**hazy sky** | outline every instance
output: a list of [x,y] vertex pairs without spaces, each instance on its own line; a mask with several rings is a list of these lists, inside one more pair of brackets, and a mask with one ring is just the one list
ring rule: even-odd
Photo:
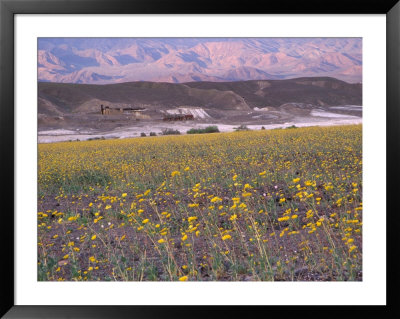
[[57,46],[64,45],[81,49],[96,49],[105,52],[113,48],[125,48],[138,43],[144,45],[147,43],[158,46],[169,45],[179,47],[191,47],[200,43],[211,42],[243,42],[258,41],[263,44],[265,49],[269,49],[276,52],[277,46],[288,45],[286,46],[307,44],[311,41],[315,46],[322,45],[325,47],[341,47],[350,40],[354,43],[354,49],[361,49],[362,38],[38,38],[38,46],[39,50],[44,50],[53,48]]

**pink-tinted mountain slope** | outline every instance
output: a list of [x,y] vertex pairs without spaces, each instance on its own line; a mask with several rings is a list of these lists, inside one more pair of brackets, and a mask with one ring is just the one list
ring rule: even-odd
[[213,38],[75,38],[39,38],[38,67],[39,81],[53,82],[102,84],[135,81],[173,82],[178,83],[197,81],[229,81],[283,79],[310,76],[330,76],[349,82],[362,82],[362,42],[360,38],[229,38],[223,39]]

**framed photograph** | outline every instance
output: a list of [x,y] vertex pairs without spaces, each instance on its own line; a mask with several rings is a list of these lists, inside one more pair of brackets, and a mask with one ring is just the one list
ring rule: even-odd
[[120,317],[184,316],[190,310],[199,314],[220,316],[230,311],[248,313],[248,306],[269,306],[268,311],[308,314],[310,306],[326,306],[339,315],[374,311],[385,318],[398,314],[393,291],[398,281],[393,272],[395,209],[398,156],[400,7],[398,2],[352,1],[340,7],[333,1],[261,5],[248,3],[247,9],[215,3],[190,4],[179,1],[6,1],[1,0],[1,105],[3,205],[2,314],[5,318]]

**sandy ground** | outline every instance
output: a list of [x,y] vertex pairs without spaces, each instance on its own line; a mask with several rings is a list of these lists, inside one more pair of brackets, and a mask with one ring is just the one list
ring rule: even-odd
[[236,123],[242,123],[252,130],[259,130],[263,127],[267,129],[285,128],[295,125],[296,127],[341,125],[362,123],[361,106],[347,105],[349,106],[337,106],[333,107],[313,109],[296,116],[289,114],[285,111],[279,112],[261,112],[257,110],[248,114],[239,122],[225,118],[220,120],[209,118],[199,117],[195,121],[177,122],[165,122],[158,120],[150,120],[135,122],[126,122],[126,125],[121,125],[114,127],[109,126],[103,129],[84,127],[82,123],[79,127],[72,127],[56,129],[42,128],[39,125],[38,139],[38,143],[47,143],[69,141],[96,139],[117,139],[137,137],[144,133],[148,136],[150,132],[154,132],[158,135],[165,129],[172,129],[179,130],[183,135],[192,128],[202,128],[213,125],[218,126],[219,131],[224,132],[234,131],[240,125]]

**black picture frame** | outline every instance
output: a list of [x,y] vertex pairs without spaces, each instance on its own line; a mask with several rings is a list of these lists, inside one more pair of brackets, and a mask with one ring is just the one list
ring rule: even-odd
[[399,283],[399,276],[395,274],[395,260],[397,239],[395,233],[398,222],[398,212],[396,201],[399,177],[398,162],[399,164],[400,110],[400,2],[396,0],[331,0],[319,1],[315,0],[299,1],[268,1],[260,2],[249,0],[243,3],[202,0],[198,2],[174,0],[169,1],[155,0],[51,0],[0,0],[1,45],[0,58],[0,118],[1,180],[3,187],[1,198],[8,199],[3,201],[0,222],[4,226],[0,233],[1,253],[1,282],[0,314],[6,318],[117,318],[200,317],[226,317],[231,313],[245,317],[257,310],[266,311],[258,306],[250,307],[198,306],[27,306],[15,305],[14,270],[14,188],[15,165],[14,142],[14,16],[18,14],[150,14],[315,14],[385,14],[387,21],[386,35],[387,39],[387,115],[386,122],[387,168],[386,166],[387,186],[386,206],[387,210],[387,306],[328,306],[308,307],[292,306],[284,308],[273,306],[268,309],[268,315],[281,316],[283,310],[285,316],[307,316],[318,313],[344,317],[351,317],[365,315],[388,318],[399,316],[398,303],[396,291]]

